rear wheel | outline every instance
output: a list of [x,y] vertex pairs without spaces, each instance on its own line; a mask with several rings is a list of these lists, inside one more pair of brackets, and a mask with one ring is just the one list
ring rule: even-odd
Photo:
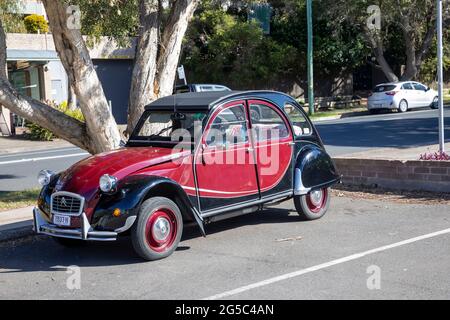
[[399,104],[398,111],[402,113],[407,111],[408,109],[408,103],[405,99],[401,100]]
[[155,197],[147,200],[142,203],[138,216],[137,222],[133,225],[131,233],[132,243],[137,254],[146,260],[156,260],[164,258],[172,254],[176,249],[181,238],[183,227],[183,222],[180,210],[176,204],[170,199],[163,197]]
[[307,194],[302,196],[294,196],[294,201],[295,207],[299,215],[303,218],[307,220],[313,220],[318,219],[325,215],[329,207],[330,199],[330,192],[329,188],[324,188],[322,189],[314,190]]

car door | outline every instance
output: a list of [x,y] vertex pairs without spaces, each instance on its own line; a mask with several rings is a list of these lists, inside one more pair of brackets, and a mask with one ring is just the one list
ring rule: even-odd
[[254,114],[258,113],[260,117],[251,117],[251,129],[255,152],[259,185],[260,187],[261,197],[269,197],[287,192],[292,190],[292,170],[289,170],[291,165],[293,149],[293,135],[288,121],[283,113],[275,106],[269,102],[257,100],[248,100],[249,110],[249,114]]
[[249,123],[247,115],[245,101],[235,101],[221,106],[212,114],[205,127],[201,142],[195,157],[195,167],[199,199],[202,212],[245,202],[259,199],[259,192],[256,173],[254,153],[251,144],[249,133]]
[[417,106],[424,107],[422,106],[427,106],[429,105],[426,90],[427,92],[426,87],[419,83],[413,82],[412,84],[415,90],[417,97]]
[[404,83],[401,88],[403,97],[407,100],[409,109],[410,108],[413,108],[417,106],[417,103],[418,95],[410,82],[406,82],[408,83]]

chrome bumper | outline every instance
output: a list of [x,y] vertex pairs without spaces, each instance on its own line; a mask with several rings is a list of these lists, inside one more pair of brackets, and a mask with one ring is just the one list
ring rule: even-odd
[[33,208],[33,219],[34,231],[39,234],[44,234],[52,236],[59,237],[83,240],[104,241],[112,241],[116,240],[118,232],[106,231],[95,231],[90,224],[84,212],[80,215],[81,221],[81,228],[73,229],[66,229],[50,223],[45,220],[42,213],[38,208]]

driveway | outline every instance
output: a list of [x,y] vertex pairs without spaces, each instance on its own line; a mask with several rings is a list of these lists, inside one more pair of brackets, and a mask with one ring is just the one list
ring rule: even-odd
[[[144,262],[135,256],[127,239],[112,243],[97,243],[79,248],[64,249],[46,237],[33,237],[16,242],[0,243],[0,299],[108,299],[112,298],[131,299],[312,299],[450,299],[450,281],[448,275],[450,264],[450,220],[448,203],[418,202],[409,199],[400,203],[380,196],[376,199],[347,196],[333,197],[330,211],[323,219],[310,222],[300,221],[290,201],[261,212],[208,225],[206,238],[201,238],[195,228],[186,229],[178,250],[169,258],[153,262]],[[66,266],[78,265],[81,269],[81,289],[69,289],[66,284],[71,274],[66,272]]]

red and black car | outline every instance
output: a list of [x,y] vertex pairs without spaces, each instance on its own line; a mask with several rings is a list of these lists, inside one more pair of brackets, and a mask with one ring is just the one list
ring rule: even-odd
[[[185,93],[162,98],[148,105],[129,140],[123,148],[89,157],[58,174],[44,169],[39,175],[39,181],[43,185],[34,214],[34,228],[37,233],[50,235],[63,245],[72,245],[85,240],[109,241],[116,240],[118,236],[130,234],[135,251],[146,260],[153,260],[167,257],[176,249],[183,231],[183,225],[194,222],[204,236],[206,223],[256,211],[269,204],[292,199],[300,216],[310,220],[323,217],[330,203],[329,187],[338,182],[340,178],[313,125],[298,103],[288,95],[270,91]],[[256,109],[260,116],[252,117]]]

